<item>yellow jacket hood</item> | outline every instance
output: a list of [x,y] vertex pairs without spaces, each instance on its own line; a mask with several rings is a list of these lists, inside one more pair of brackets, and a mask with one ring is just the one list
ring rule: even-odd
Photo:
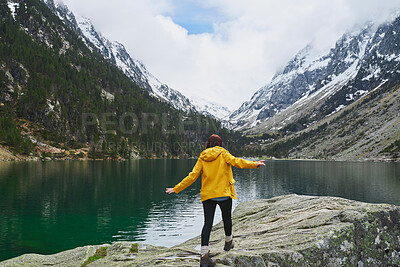
[[208,148],[202,151],[200,155],[200,159],[201,159],[207,162],[213,161],[217,159],[220,155],[222,152],[226,151],[223,147],[217,146],[213,146],[215,147]]

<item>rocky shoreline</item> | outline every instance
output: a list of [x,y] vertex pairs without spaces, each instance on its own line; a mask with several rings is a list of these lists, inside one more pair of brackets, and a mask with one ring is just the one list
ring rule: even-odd
[[[301,196],[292,194],[264,200],[257,200],[239,204],[233,214],[233,231],[236,244],[235,248],[229,252],[223,251],[223,227],[222,223],[215,225],[210,239],[211,252],[217,261],[217,266],[363,266],[400,266],[400,207],[387,204],[371,204],[334,197]],[[86,265],[89,266],[199,266],[199,256],[198,251],[200,239],[196,237],[171,248],[125,242],[81,247],[51,255],[26,254],[0,263],[1,266],[82,266],[99,248],[106,247],[107,255]]]
[[[95,160],[109,160],[124,161],[130,159],[125,159],[120,157],[118,158],[114,158],[96,159],[88,158],[87,155],[81,158],[76,158],[67,156],[62,158],[42,157],[25,156],[21,155],[17,155],[4,148],[0,147],[0,162],[28,161],[65,161],[72,160],[76,161]],[[259,159],[274,160],[282,160],[305,161],[325,161],[348,162],[400,162],[400,158],[395,159],[389,158],[373,158],[353,160],[342,160],[334,159],[330,160],[322,159],[295,158],[274,158],[258,157]],[[139,156],[129,158],[132,159],[143,159]],[[150,158],[153,159],[161,159],[159,158]],[[186,157],[181,159],[187,159]]]
[[[30,156],[18,154],[12,151],[6,147],[0,145],[0,162],[7,161],[40,161],[63,160],[80,160],[78,161],[87,160],[116,160],[121,161],[126,159],[119,157],[113,158],[109,157],[96,159],[91,158],[88,156],[89,148],[87,147],[79,149],[71,150],[60,149],[47,144],[36,141],[37,149],[40,152],[40,156]],[[324,159],[302,157],[300,158],[292,158],[258,157],[257,158],[269,160],[285,160],[308,161],[337,161],[370,162],[400,162],[400,158],[392,158],[381,156],[383,157],[371,158],[362,158],[354,159],[350,158]],[[141,157],[137,154],[133,153],[130,159],[141,159]],[[157,157],[153,157],[152,159],[157,159]]]

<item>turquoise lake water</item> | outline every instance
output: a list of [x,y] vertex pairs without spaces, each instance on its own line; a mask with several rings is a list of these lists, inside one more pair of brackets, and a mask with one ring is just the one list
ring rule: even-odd
[[[132,160],[128,161],[64,161],[34,162],[0,162],[0,261],[27,253],[51,254],[80,246],[125,241],[132,241],[165,246],[173,246],[200,234],[203,221],[202,207],[199,192],[201,184],[200,178],[190,187],[179,194],[169,195],[165,194],[165,187],[172,187],[190,172],[197,160]],[[238,200],[234,201],[234,206],[244,201],[294,193],[299,194],[336,196],[373,203],[388,203],[400,205],[400,163],[291,161],[267,161],[265,168],[247,170],[234,168]],[[214,223],[222,220],[218,210]]]

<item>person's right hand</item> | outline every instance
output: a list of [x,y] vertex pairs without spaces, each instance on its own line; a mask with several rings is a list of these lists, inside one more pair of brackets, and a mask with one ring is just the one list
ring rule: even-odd
[[166,188],[166,191],[165,192],[169,194],[174,193],[175,193],[173,189],[174,188]]
[[265,160],[261,160],[257,162],[257,167],[261,166],[265,166]]

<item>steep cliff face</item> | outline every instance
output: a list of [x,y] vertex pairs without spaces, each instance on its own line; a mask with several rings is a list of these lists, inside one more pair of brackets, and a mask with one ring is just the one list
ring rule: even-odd
[[[233,232],[235,244],[235,248],[228,252],[223,251],[224,241],[224,232],[222,222],[214,226],[210,242],[212,254],[217,261],[217,266],[358,266],[400,266],[400,207],[386,204],[370,204],[333,197],[321,197],[289,195],[273,198],[268,200],[257,200],[240,204],[233,213]],[[106,256],[93,262],[89,266],[143,266],[147,265],[158,266],[199,266],[199,256],[197,248],[200,243],[200,236],[181,244],[172,248],[158,247],[128,242],[121,242],[110,245],[87,246],[47,256],[34,254],[27,254],[0,263],[1,266],[20,266],[43,265],[80,266],[101,247],[108,252]]]

